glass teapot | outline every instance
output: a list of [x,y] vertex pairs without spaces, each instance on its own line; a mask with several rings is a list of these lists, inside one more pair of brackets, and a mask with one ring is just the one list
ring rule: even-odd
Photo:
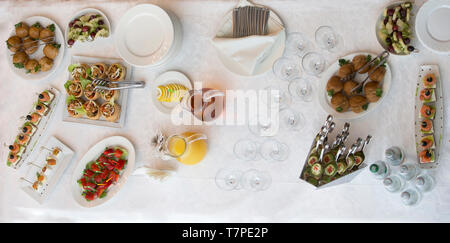
[[152,143],[154,147],[154,155],[164,160],[168,160],[175,159],[184,164],[191,165],[196,164],[202,161],[207,152],[207,136],[201,133],[191,132],[185,132],[181,134],[177,134],[169,136],[166,136],[159,132],[153,139]]
[[221,115],[224,109],[224,98],[225,94],[223,91],[207,88],[203,88],[198,90],[191,90],[184,95],[181,101],[181,107],[185,110],[191,112],[194,116],[201,121],[211,121],[215,119]]

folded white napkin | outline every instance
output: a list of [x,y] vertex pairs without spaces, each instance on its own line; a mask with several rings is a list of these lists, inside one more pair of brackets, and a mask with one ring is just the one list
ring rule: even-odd
[[277,43],[277,39],[280,38],[283,29],[277,29],[267,35],[263,36],[257,36],[257,35],[239,38],[223,37],[217,36],[213,38],[212,42],[216,49],[231,60],[237,64],[242,67],[243,71],[249,75],[253,75],[256,69],[260,63],[264,61],[266,57],[270,54],[275,43]]

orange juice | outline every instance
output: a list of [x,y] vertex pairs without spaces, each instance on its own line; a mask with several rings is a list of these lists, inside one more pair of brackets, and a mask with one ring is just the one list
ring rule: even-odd
[[178,161],[184,164],[189,165],[193,165],[199,163],[203,159],[206,154],[207,150],[207,144],[205,139],[202,139],[191,142],[189,142],[189,137],[196,134],[192,132],[186,132],[177,137],[171,137],[168,142],[168,149],[170,153],[176,157]]

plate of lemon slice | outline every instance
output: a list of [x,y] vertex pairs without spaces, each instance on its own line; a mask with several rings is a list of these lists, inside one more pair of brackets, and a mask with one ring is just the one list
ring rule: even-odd
[[164,73],[157,77],[153,84],[151,92],[152,96],[153,103],[157,109],[163,113],[170,114],[171,112],[180,102],[185,93],[192,89],[192,84],[188,77],[182,73],[177,71],[169,71]]

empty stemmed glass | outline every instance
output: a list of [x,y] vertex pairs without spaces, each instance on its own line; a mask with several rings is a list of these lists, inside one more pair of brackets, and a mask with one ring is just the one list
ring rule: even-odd
[[249,139],[240,139],[234,146],[233,152],[238,158],[247,161],[254,161],[259,159],[259,144],[256,142]]
[[291,96],[296,100],[300,100],[305,102],[309,102],[311,101],[313,96],[312,95],[313,92],[311,82],[307,79],[302,78],[298,78],[293,80],[289,83],[288,90]]
[[320,54],[316,52],[310,52],[306,54],[305,54],[302,60],[302,66],[306,73],[310,74],[311,75],[317,76],[325,70],[325,67],[326,63],[324,57]]
[[261,155],[265,160],[272,161],[283,161],[287,159],[290,151],[288,146],[284,143],[282,143],[274,139],[269,139],[267,140],[261,144],[260,151]]
[[335,32],[330,26],[321,26],[316,30],[315,35],[315,40],[320,47],[331,52],[335,51],[340,43],[338,39],[339,39],[338,35]]
[[270,186],[272,181],[271,177],[269,173],[264,171],[260,171],[255,169],[250,169],[243,174],[241,181],[243,188],[253,191],[262,191],[268,189]]
[[298,131],[302,129],[304,125],[304,118],[302,114],[294,111],[295,110],[289,109],[285,109],[281,111],[280,112],[279,116],[280,120],[280,123],[281,127],[288,129],[286,130],[294,131]]
[[310,48],[311,43],[310,42],[302,33],[296,32],[295,32],[288,34],[288,36],[286,42],[286,51],[285,49],[286,54],[291,55],[296,55],[300,57],[302,57]]
[[234,169],[222,169],[217,172],[215,179],[216,185],[220,188],[224,190],[236,190],[240,189],[240,182],[243,174],[240,170]]
[[281,79],[285,81],[289,81],[296,77],[300,77],[300,68],[299,61],[296,57],[292,56],[288,56],[290,57],[282,57],[276,60],[274,63],[272,68],[274,73],[276,77]]
[[268,94],[267,99],[262,98],[262,102],[267,104],[270,108],[272,108],[278,105],[278,106],[280,110],[285,108],[289,106],[290,105],[292,101],[290,95],[282,88],[278,85],[273,84],[268,86],[264,89],[267,93]]

